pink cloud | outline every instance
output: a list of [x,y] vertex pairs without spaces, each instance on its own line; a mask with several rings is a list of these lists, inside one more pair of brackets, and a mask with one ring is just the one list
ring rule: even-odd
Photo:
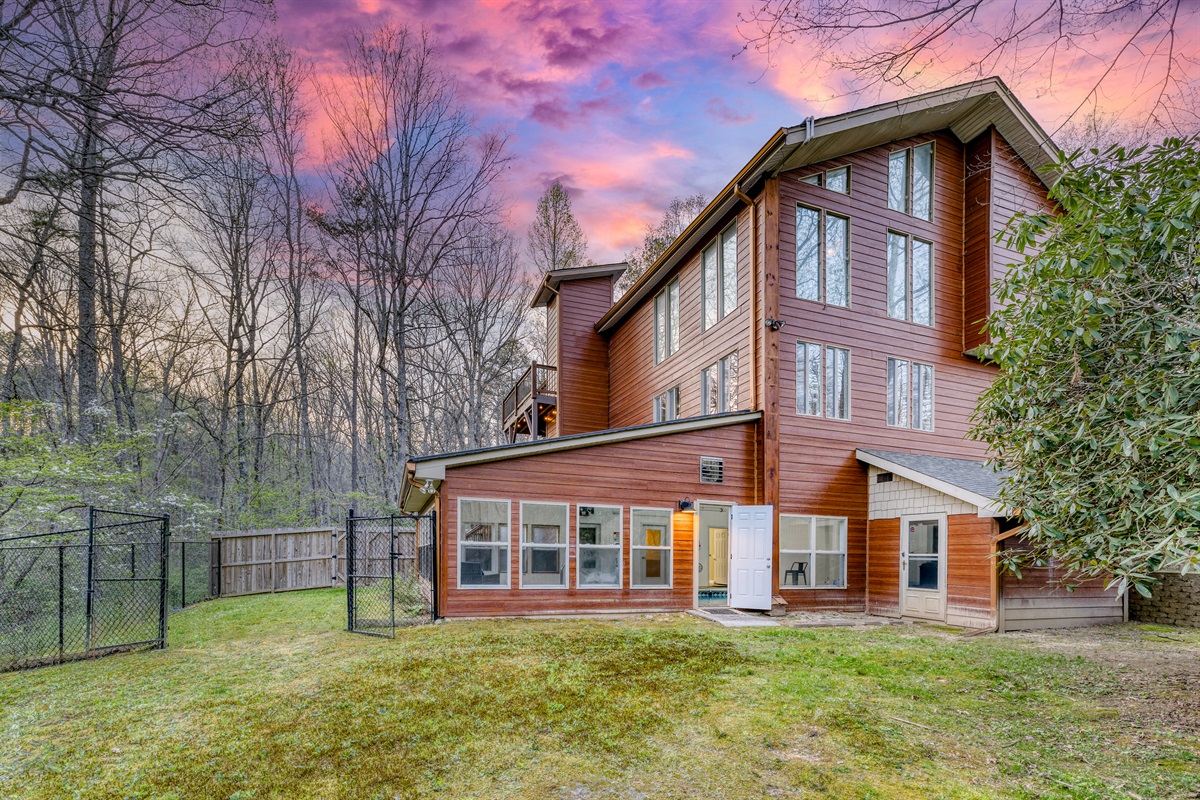
[[[755,116],[751,113],[739,111],[725,102],[722,98],[712,98],[706,104],[706,113],[715,120],[725,124],[738,125],[751,121]],[[739,102],[734,104],[740,106]]]
[[672,85],[670,81],[657,71],[647,71],[633,78],[631,82],[634,87],[643,90],[650,90],[654,88],[662,87]]

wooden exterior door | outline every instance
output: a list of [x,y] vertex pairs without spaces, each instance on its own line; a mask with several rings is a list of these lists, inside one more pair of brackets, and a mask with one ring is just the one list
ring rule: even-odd
[[709,579],[711,584],[715,586],[726,586],[728,582],[729,553],[728,546],[728,528],[708,528],[709,540]]
[[729,538],[729,605],[735,608],[769,610],[771,606],[772,584],[772,557],[774,538],[774,506],[734,506],[730,513]]
[[944,620],[946,613],[946,548],[947,518],[945,514],[907,516],[901,517],[900,558],[901,613],[905,616],[933,620]]

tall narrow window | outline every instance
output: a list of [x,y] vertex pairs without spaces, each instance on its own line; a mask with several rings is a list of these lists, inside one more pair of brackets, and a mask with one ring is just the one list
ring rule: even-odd
[[713,364],[703,369],[701,373],[701,389],[702,413],[706,415],[728,412],[737,410],[738,386],[738,371],[737,352],[735,351]]
[[654,303],[655,323],[655,363],[659,363],[679,350],[679,279],[675,279],[655,297]]
[[888,316],[896,319],[909,320],[924,325],[933,325],[933,256],[931,243],[889,230],[887,255],[888,265]]
[[933,325],[932,292],[932,244],[921,240],[911,239],[912,268],[912,320],[923,325]]
[[797,389],[797,413],[802,415],[819,416],[821,412],[821,345],[797,341],[797,355],[796,359],[797,373],[796,383]]
[[578,542],[577,565],[577,587],[582,588],[620,588],[622,584],[622,510],[621,506],[579,505],[577,509],[577,530]]
[[834,419],[850,419],[850,351],[844,348],[828,347],[824,348],[825,357],[822,361],[822,345],[797,341],[796,379],[797,399],[797,414],[812,416],[824,416]]
[[927,431],[934,430],[934,368],[930,365],[915,363],[902,359],[888,358],[887,411],[889,425]]
[[672,515],[670,510],[633,508],[631,512],[631,584],[633,588],[667,588],[671,587],[672,539],[671,523]]
[[676,386],[657,396],[654,401],[654,422],[663,422],[675,420],[679,415],[679,387]]
[[458,504],[458,581],[461,588],[507,588],[509,584],[509,524],[511,508],[508,501],[460,498]]
[[734,310],[738,304],[737,241],[736,223],[729,226],[721,235],[721,283],[722,287],[721,316],[726,316]]
[[831,305],[850,306],[849,270],[849,222],[848,218],[798,205],[796,220],[796,296],[802,299],[823,301]]
[[909,427],[909,362],[905,360],[889,358],[887,362],[887,424],[896,427]]
[[908,213],[908,190],[909,186],[908,173],[908,149],[890,153],[888,167],[888,207],[893,210]]
[[736,222],[725,229],[720,235],[702,254],[702,282],[703,328],[707,329],[718,322],[734,310],[737,305],[737,243]]
[[568,518],[568,504],[521,502],[521,563],[520,588],[567,588]]
[[907,237],[889,231],[887,255],[888,275],[887,281],[888,291],[888,316],[897,319],[907,319]]
[[850,399],[850,355],[848,350],[839,348],[829,347],[826,351],[826,397],[825,412],[827,417],[837,419],[848,419],[850,415],[849,409]]
[[704,330],[716,324],[719,319],[718,280],[718,249],[715,243],[704,250],[702,256],[703,295],[702,297],[703,307]]
[[820,301],[820,235],[819,231],[820,211],[798,205],[796,221],[796,294],[798,298],[816,301]]
[[934,161],[932,141],[917,146],[889,154],[888,173],[888,208],[928,221],[932,218]]
[[914,363],[912,369],[914,417],[913,422],[913,428],[926,431],[932,431],[934,427],[934,371],[932,366]]
[[911,215],[924,220],[930,220],[932,207],[933,145],[932,142],[912,148],[912,202]]

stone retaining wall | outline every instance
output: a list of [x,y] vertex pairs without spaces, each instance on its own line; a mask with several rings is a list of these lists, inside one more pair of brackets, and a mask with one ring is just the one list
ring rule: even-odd
[[1200,628],[1200,573],[1194,572],[1185,575],[1170,573],[1161,573],[1157,576],[1163,581],[1153,588],[1153,596],[1147,599],[1135,590],[1129,591],[1129,616],[1132,621]]

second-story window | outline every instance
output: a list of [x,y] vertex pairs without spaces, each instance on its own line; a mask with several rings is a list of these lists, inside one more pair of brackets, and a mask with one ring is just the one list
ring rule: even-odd
[[679,401],[679,387],[675,386],[654,398],[654,422],[663,422],[675,420],[679,415],[680,408]]
[[931,243],[889,230],[888,235],[887,260],[888,316],[895,319],[908,320],[927,326],[933,324],[933,268]]
[[680,287],[679,279],[675,279],[655,297],[654,304],[655,326],[655,364],[659,363],[679,350],[679,310],[680,304],[679,291]]
[[796,227],[796,297],[846,307],[850,302],[849,269],[849,222],[847,218],[803,206],[797,206]]
[[708,329],[734,310],[737,305],[737,243],[736,222],[724,230],[717,239],[702,254],[702,282],[703,328]]
[[845,166],[832,169],[825,172],[820,172],[801,178],[801,182],[816,186],[822,186],[830,191],[845,194],[850,194],[850,166]]
[[888,172],[888,208],[925,220],[930,220],[932,212],[933,156],[933,143],[929,142],[918,146],[893,152],[889,155]]
[[812,416],[823,416],[834,419],[850,419],[850,353],[848,349],[827,346],[822,360],[822,345],[797,341],[796,364],[796,392],[797,414]]
[[912,363],[905,359],[887,358],[887,424],[896,427],[910,427],[917,430],[932,431],[934,411],[934,371],[931,365]]
[[702,413],[707,415],[735,411],[738,407],[738,373],[737,352],[735,351],[706,368],[701,372],[701,405]]

